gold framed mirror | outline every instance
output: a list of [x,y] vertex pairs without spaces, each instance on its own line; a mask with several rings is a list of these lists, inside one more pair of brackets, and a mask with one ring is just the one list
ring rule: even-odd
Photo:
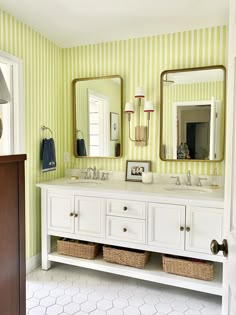
[[223,65],[215,66],[181,69],[163,71],[161,75],[160,120],[160,157],[162,161],[222,161],[224,158],[224,154],[226,99],[226,70]]
[[73,123],[74,155],[77,157],[94,157],[117,158],[121,157],[122,153],[122,110],[123,88],[123,79],[118,75],[111,75],[113,76],[108,76],[74,79],[72,83],[73,95]]

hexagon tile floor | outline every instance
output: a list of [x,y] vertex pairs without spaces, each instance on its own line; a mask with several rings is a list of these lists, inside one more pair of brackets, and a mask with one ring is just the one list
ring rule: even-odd
[[33,271],[27,278],[27,299],[26,303],[27,307],[26,315],[67,315],[71,314],[78,315],[138,315],[162,315],[166,314],[175,315],[221,315],[221,298],[216,296],[200,293],[193,291],[156,284],[148,282],[96,271],[60,264],[58,264],[48,271],[43,271],[39,268]]

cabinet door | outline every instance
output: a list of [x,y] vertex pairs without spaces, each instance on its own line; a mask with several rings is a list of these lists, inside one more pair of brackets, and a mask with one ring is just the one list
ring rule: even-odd
[[67,194],[49,193],[48,198],[48,229],[50,230],[63,232],[74,233],[74,196],[69,194]]
[[79,235],[91,236],[98,237],[105,237],[105,203],[104,199],[100,198],[89,197],[75,196],[75,233]]
[[149,203],[148,208],[148,244],[160,247],[179,249],[184,249],[184,242],[185,212],[185,206],[177,205],[173,205],[154,203]]
[[197,207],[187,207],[186,214],[186,244],[185,249],[190,251],[206,253],[211,254],[210,248],[210,244],[213,239],[220,240],[222,239],[223,212],[223,209],[212,208],[202,207]]

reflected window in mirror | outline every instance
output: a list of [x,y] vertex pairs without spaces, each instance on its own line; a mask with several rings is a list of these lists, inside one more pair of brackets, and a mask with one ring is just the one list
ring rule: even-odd
[[[117,75],[110,76],[91,78],[83,78],[73,80],[73,94],[74,118],[74,153],[76,157],[108,157],[113,158],[121,156],[122,140],[122,113],[121,109],[122,103],[122,92],[123,88],[122,83],[122,78]],[[115,113],[117,117],[117,137],[114,139],[110,136],[112,131],[111,113]]]
[[160,158],[165,161],[187,161],[195,160],[204,161],[219,161],[223,160],[224,154],[225,105],[226,73],[224,66],[212,66],[207,67],[173,70],[164,71],[161,75],[161,88],[160,125],[161,129],[160,136]]

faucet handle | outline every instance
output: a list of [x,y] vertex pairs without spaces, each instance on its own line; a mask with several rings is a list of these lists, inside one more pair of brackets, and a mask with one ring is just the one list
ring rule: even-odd
[[91,178],[90,177],[88,168],[86,171],[81,171],[81,174],[85,174],[84,178],[87,179]]
[[207,180],[207,178],[205,177],[200,177],[198,178],[198,182],[197,186],[202,186],[201,180],[202,181],[203,180]]
[[179,176],[171,176],[171,178],[175,178],[176,180],[176,185],[181,185],[180,181]]
[[102,175],[101,180],[105,180],[108,179],[109,172],[102,172]]

